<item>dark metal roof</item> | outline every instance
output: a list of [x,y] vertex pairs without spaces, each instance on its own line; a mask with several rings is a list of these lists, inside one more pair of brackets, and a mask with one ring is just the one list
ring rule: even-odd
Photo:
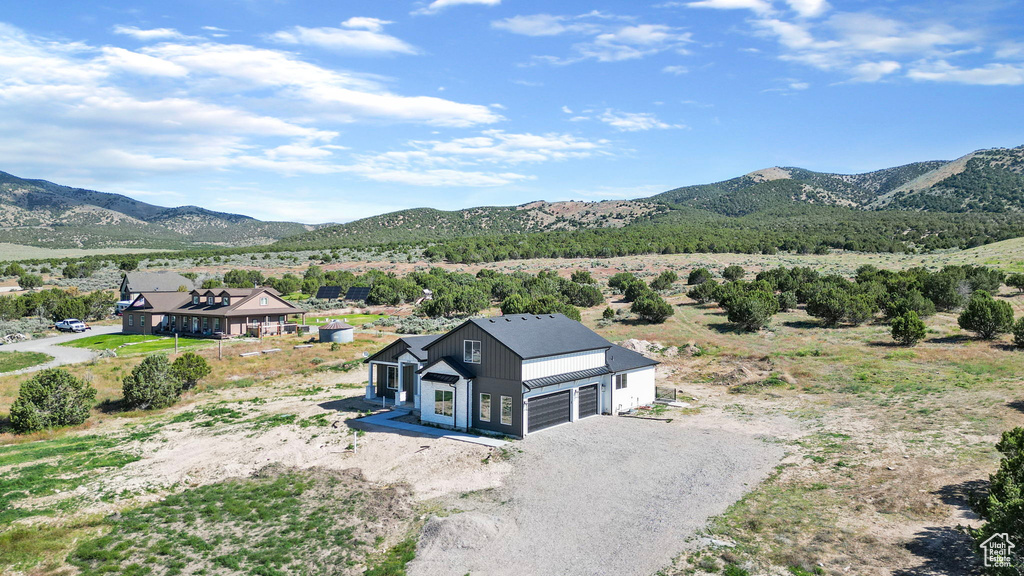
[[441,363],[445,363],[446,364],[466,380],[471,380],[475,378],[475,373],[471,370],[463,363],[454,357],[448,356],[439,359],[419,370],[421,374],[426,372],[435,366]]
[[646,357],[640,354],[617,345],[612,345],[606,353],[606,361],[611,372],[621,372],[660,364],[660,362]]
[[371,288],[369,287],[352,287],[347,290],[344,300],[364,301],[368,298]]
[[152,272],[127,272],[122,280],[122,284],[127,281],[129,289],[133,292],[152,292],[156,291],[167,292],[176,292],[180,286],[184,286],[186,290],[193,290],[196,285],[192,280],[176,272],[164,271],[154,271]]
[[318,288],[315,298],[320,299],[337,299],[341,297],[342,286],[322,286]]
[[611,345],[609,342],[582,324],[568,318],[561,314],[539,315],[522,314],[468,320],[503,344],[522,359],[529,359],[592,350],[608,349]]
[[523,384],[529,390],[558,384],[600,376],[612,372],[606,367],[600,367],[539,378],[524,381]]
[[460,380],[458,376],[433,372],[428,372],[421,377],[421,380],[437,382],[448,384],[453,384]]

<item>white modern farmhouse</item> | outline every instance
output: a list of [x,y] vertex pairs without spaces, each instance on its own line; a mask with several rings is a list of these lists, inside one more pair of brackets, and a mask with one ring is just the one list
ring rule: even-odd
[[366,391],[367,398],[386,398],[419,411],[420,421],[461,430],[475,429],[521,437],[545,428],[599,414],[614,414],[655,402],[655,361],[613,344],[576,321],[559,314],[549,315],[512,315],[469,320],[444,335],[402,337],[369,358],[369,384]]

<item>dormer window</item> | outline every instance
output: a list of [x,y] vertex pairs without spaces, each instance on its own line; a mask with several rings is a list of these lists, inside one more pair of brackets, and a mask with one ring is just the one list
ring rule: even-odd
[[193,295],[192,302],[193,305],[198,305],[199,303],[199,296],[197,295]]
[[207,305],[211,305],[210,306],[214,305],[215,298],[213,298],[215,297],[211,295],[207,297]]
[[481,364],[481,342],[472,340],[464,340],[464,362],[474,364]]
[[266,297],[261,297],[259,302],[260,304],[260,306],[267,306],[268,304],[268,298]]
[[226,305],[224,306],[230,305],[230,297],[228,296],[222,296],[221,301],[222,305]]

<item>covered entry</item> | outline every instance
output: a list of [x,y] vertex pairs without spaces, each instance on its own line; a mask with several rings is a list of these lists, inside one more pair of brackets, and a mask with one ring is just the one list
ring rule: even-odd
[[571,390],[566,390],[547,395],[536,397],[528,400],[527,408],[528,428],[527,432],[531,433],[546,428],[571,421]]

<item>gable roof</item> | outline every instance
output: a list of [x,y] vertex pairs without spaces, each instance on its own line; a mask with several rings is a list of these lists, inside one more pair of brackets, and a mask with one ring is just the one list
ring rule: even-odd
[[195,283],[190,279],[176,272],[164,271],[156,271],[154,272],[127,272],[122,281],[122,286],[126,281],[131,292],[176,292],[180,286],[185,286],[186,290],[195,290]]
[[613,345],[606,351],[606,361],[609,369],[613,372],[621,372],[660,364],[660,362],[646,357],[636,352],[617,345]]
[[189,293],[173,291],[174,292],[143,292],[136,297],[129,306],[127,310],[150,310],[156,312],[167,312],[175,309],[190,301],[191,297]]
[[[568,318],[562,314],[552,314],[540,315],[520,314],[486,318],[471,319],[466,322],[473,324],[494,338],[524,360],[591,350],[608,349],[612,344],[582,324]],[[457,328],[448,333],[445,337],[458,331]]]
[[405,336],[399,338],[376,353],[368,357],[364,362],[370,362],[387,351],[396,346],[402,346],[403,350],[395,356],[398,356],[407,351],[414,356],[417,360],[424,361],[428,358],[425,348],[433,342],[442,337],[442,335],[433,335]]
[[418,373],[426,373],[439,364],[444,364],[457,373],[463,378],[467,380],[473,380],[476,376],[473,370],[457,359],[451,356],[447,356],[437,359],[432,363],[420,369]]
[[[141,293],[128,308],[143,308],[135,305],[141,301],[145,303],[145,308],[156,312],[173,313],[206,313],[219,316],[231,316],[237,313],[253,316],[270,315],[302,314],[303,310],[277,297],[277,292],[267,288],[257,288],[255,289],[237,289],[232,291],[239,293],[232,295],[229,305],[221,305],[219,298],[211,306],[199,291],[185,292],[169,292],[157,291]],[[268,295],[275,298],[274,306],[262,307],[256,310],[237,310],[242,304],[262,295]],[[192,296],[201,296],[198,304],[192,304]]]

